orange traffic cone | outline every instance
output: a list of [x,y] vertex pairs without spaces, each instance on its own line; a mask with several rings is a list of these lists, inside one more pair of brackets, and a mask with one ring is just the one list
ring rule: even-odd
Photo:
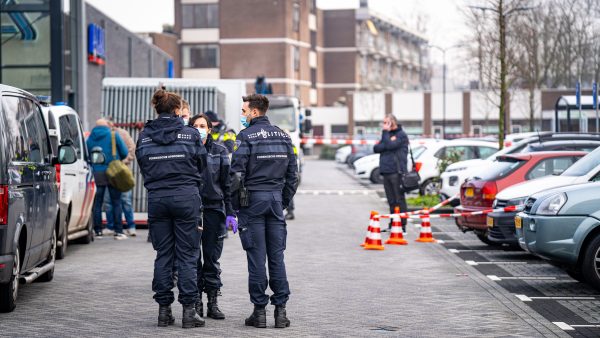
[[373,221],[373,225],[371,228],[371,232],[369,233],[369,237],[364,248],[367,250],[384,250],[384,246],[382,244],[380,225],[379,219],[380,221],[379,215],[375,215]]
[[432,236],[430,221],[429,212],[424,212],[426,213],[420,216],[420,217],[422,221],[421,226],[420,237],[415,241],[419,242],[428,243],[436,242],[436,241]]
[[[406,245],[409,243],[404,239],[403,235],[402,226],[401,222],[400,217],[394,217],[392,223],[391,231],[389,239],[384,243],[386,244],[401,245]],[[394,211],[395,215],[399,213],[399,209],[397,206]]]
[[378,214],[376,211],[371,211],[369,223],[368,230],[367,228],[366,236],[364,241],[360,246],[364,247],[367,243],[372,229],[374,216]]

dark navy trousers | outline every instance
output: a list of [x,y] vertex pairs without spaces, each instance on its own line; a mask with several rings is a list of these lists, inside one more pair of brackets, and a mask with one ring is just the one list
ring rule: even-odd
[[220,276],[221,272],[219,260],[223,250],[223,241],[227,233],[225,225],[225,214],[221,210],[205,208],[203,214],[203,231],[201,241],[201,249],[197,267],[197,280],[199,292],[205,291],[209,289],[220,289],[222,285]]
[[[283,305],[288,301],[290,292],[284,261],[284,252],[286,245],[287,230],[283,212],[281,191],[251,191],[250,196],[250,206],[241,208],[239,215],[239,232],[242,245],[247,254],[250,301],[256,305],[267,305],[270,297],[265,294],[268,285],[272,291],[271,304],[276,305]],[[267,278],[265,263],[268,259],[269,278]]]
[[185,195],[183,196],[175,196],[155,198],[150,197],[148,201],[148,218],[150,235],[153,246],[157,253],[154,270],[154,278],[152,284],[152,288],[155,293],[154,298],[159,305],[168,305],[174,302],[174,295],[172,290],[174,286],[173,273],[173,268],[177,269],[178,275],[177,286],[179,290],[178,301],[184,305],[194,304],[198,298],[197,275],[197,262],[199,257],[201,232],[198,228],[200,213],[201,200],[199,195]]

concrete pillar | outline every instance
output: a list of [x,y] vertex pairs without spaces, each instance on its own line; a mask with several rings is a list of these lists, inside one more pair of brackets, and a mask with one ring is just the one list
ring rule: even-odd
[[354,108],[353,97],[354,93],[352,92],[347,92],[346,95],[346,103],[348,110],[348,137],[350,138],[354,138]]
[[470,101],[471,97],[470,92],[463,92],[462,99],[463,103],[462,122],[462,133],[466,135],[470,135],[472,126],[471,125],[471,103]]
[[423,136],[427,137],[431,137],[433,133],[432,130],[433,126],[432,119],[432,96],[431,92],[425,92],[423,96],[424,100],[423,123]]

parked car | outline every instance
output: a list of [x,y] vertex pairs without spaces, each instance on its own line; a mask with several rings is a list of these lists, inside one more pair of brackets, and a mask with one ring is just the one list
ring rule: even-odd
[[[464,213],[479,211],[492,208],[497,194],[507,188],[518,183],[546,176],[559,174],[563,172],[580,158],[587,154],[583,152],[568,152],[541,152],[517,154],[499,156],[496,160],[476,177],[469,179],[461,185],[460,205],[455,208],[455,212]],[[514,224],[512,229],[505,223],[510,223],[507,218],[499,215],[500,219],[497,223],[489,221],[495,218],[486,218],[485,214],[475,216],[463,216],[456,218],[456,225],[463,231],[473,230],[481,241],[488,244],[503,243],[516,244],[516,239],[514,235]],[[494,226],[494,233],[505,231],[507,236],[488,236],[490,226]]]
[[[498,150],[498,144],[493,142],[479,141],[475,141],[467,139],[458,139],[456,140],[438,140],[416,141],[411,141],[411,145],[415,143],[412,147],[417,169],[421,177],[419,193],[423,195],[428,194],[436,194],[439,190],[439,182],[437,179],[439,175],[438,166],[438,161],[455,152],[459,153],[463,160],[488,156]],[[375,183],[380,183],[379,166],[379,154],[375,154],[355,162],[355,173],[359,178],[368,179]],[[411,166],[410,155],[408,165]]]
[[346,162],[350,168],[354,168],[354,163],[358,160],[369,155],[374,154],[374,149],[372,145],[352,145],[351,152],[347,158]]
[[596,134],[582,133],[578,134],[568,133],[561,133],[541,132],[516,142],[520,137],[529,135],[532,133],[523,133],[514,137],[514,141],[508,142],[506,147],[486,158],[480,159],[476,159],[454,163],[448,166],[445,172],[441,174],[441,186],[440,193],[444,199],[459,193],[461,184],[468,178],[472,176],[477,175],[478,171],[485,168],[499,156],[508,154],[521,153],[527,153],[541,151],[584,151],[589,152],[600,146],[600,135]]
[[336,150],[335,157],[336,162],[339,163],[346,163],[347,160],[352,151],[352,146],[348,145],[349,146],[343,146]]
[[[498,207],[502,207],[510,205],[522,205],[530,195],[546,190],[591,182],[600,181],[600,148],[598,148],[582,158],[558,176],[549,176],[541,178],[528,182],[517,184],[504,190],[497,195],[493,206]],[[494,230],[493,235],[495,239],[501,240],[503,234],[509,233],[508,229],[514,229],[514,217],[517,213],[515,212],[496,214],[494,213],[487,215],[493,219],[489,221],[502,226],[498,230],[502,232],[502,235]]]
[[93,203],[96,189],[92,171],[89,161],[89,154],[83,134],[83,129],[77,112],[70,107],[62,105],[63,106],[43,106],[42,110],[50,136],[50,142],[53,150],[57,149],[59,145],[64,144],[72,145],[76,151],[77,159],[75,163],[67,165],[55,165],[59,186],[59,215],[60,225],[58,234],[57,251],[56,257],[61,260],[66,254],[68,241],[80,238],[84,244],[89,244],[93,239],[93,220],[91,216]]
[[600,182],[596,182],[547,190],[532,195],[526,200],[524,211],[517,214],[515,220],[519,245],[525,250],[566,269],[569,275],[578,280],[587,282],[600,291]]
[[58,195],[57,178],[54,165],[58,164],[65,165],[74,163],[76,159],[74,147],[62,145],[57,148],[57,157],[53,154],[48,133],[39,103],[35,97],[25,91],[5,85],[0,85],[0,139],[2,143],[0,153],[0,312],[9,312],[15,309],[20,283],[30,283],[36,280],[45,282],[53,280],[58,228],[60,224],[58,217]]

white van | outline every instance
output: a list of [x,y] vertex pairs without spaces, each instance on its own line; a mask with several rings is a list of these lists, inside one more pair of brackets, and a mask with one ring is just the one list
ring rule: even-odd
[[60,209],[59,213],[61,225],[58,236],[56,257],[62,259],[66,254],[68,241],[80,238],[83,243],[87,244],[93,241],[93,225],[92,208],[96,189],[91,166],[89,162],[89,156],[80,119],[76,111],[67,106],[56,105],[58,106],[47,106],[42,108],[45,121],[48,127],[52,149],[54,153],[61,144],[71,144],[76,150],[77,159],[75,163],[67,165],[57,165],[56,171],[59,178],[59,203]]

